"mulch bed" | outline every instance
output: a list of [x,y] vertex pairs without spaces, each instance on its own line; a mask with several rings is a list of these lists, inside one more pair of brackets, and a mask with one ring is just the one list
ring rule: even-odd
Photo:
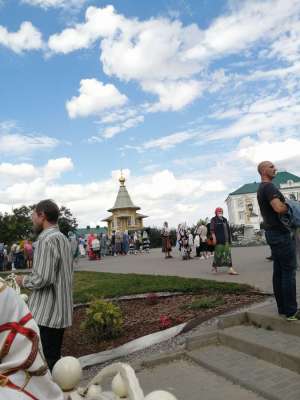
[[161,330],[160,316],[167,316],[171,321],[171,326],[177,325],[183,322],[189,321],[196,317],[199,322],[205,321],[215,316],[220,315],[228,311],[240,308],[240,307],[264,300],[264,296],[257,293],[248,293],[244,294],[226,294],[222,296],[224,304],[212,308],[204,309],[188,309],[183,307],[208,296],[207,294],[195,295],[197,294],[190,294],[178,295],[165,298],[159,298],[158,303],[154,305],[149,305],[146,299],[121,300],[117,302],[123,312],[124,326],[122,336],[115,339],[97,341],[86,331],[80,330],[80,325],[85,319],[86,308],[79,308],[74,311],[73,327],[67,329],[64,336],[63,353],[64,356],[71,355],[76,357],[111,349],[119,346],[139,337]]

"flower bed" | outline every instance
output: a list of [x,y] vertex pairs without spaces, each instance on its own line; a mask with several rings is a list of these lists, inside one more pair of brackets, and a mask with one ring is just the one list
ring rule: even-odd
[[124,322],[122,335],[115,339],[96,341],[88,331],[83,331],[80,326],[86,317],[86,308],[81,308],[74,310],[74,317],[73,326],[66,330],[63,347],[63,355],[71,355],[77,357],[114,348],[126,343],[132,340],[170,327],[197,318],[201,322],[222,314],[229,310],[233,310],[252,303],[262,301],[265,297],[259,294],[251,293],[237,294],[214,295],[208,294],[188,294],[173,296],[165,298],[159,298],[157,304],[151,304],[145,299],[122,300],[116,302],[122,310]]

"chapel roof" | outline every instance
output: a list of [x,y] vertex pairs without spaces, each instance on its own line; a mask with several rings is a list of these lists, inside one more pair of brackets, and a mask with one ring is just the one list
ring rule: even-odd
[[120,187],[114,205],[111,209],[107,211],[112,212],[116,210],[125,209],[131,209],[138,210],[141,208],[139,207],[134,205],[132,201],[125,185],[125,177],[121,175],[120,179],[119,177]]

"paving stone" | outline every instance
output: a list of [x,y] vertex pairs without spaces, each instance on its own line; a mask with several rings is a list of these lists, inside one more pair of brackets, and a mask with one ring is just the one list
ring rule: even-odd
[[221,345],[215,345],[198,349],[188,353],[191,358],[200,365],[233,381],[234,382],[259,394],[267,399],[276,400],[300,400],[300,394],[299,375],[296,373],[284,368],[282,368],[252,356]]
[[273,363],[282,367],[291,369],[292,371],[300,373],[300,337],[275,331],[271,331],[246,325],[239,325],[220,331],[220,341],[225,344],[237,350],[242,351],[257,357]]
[[222,377],[188,360],[183,359],[155,366],[154,368],[148,368],[138,373],[138,377],[145,394],[147,394],[152,391],[160,389],[169,391],[175,395],[178,400],[222,400],[226,399],[235,400],[264,400],[264,397],[261,396],[237,385]]

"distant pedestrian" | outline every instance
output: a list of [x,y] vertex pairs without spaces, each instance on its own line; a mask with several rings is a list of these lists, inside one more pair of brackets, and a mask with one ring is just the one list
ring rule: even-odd
[[33,256],[33,251],[32,242],[29,240],[25,240],[24,243],[24,253],[26,266],[29,270],[30,269],[32,268]]
[[162,250],[165,254],[165,258],[172,258],[171,254],[170,254],[172,250],[170,235],[170,231],[167,220],[166,222],[164,222],[161,232],[162,240]]
[[223,267],[228,267],[228,274],[233,275],[239,275],[232,266],[231,247],[231,235],[229,225],[226,218],[223,215],[223,209],[219,207],[215,211],[215,216],[211,219],[210,228],[211,233],[215,247],[214,252],[214,257],[212,266],[212,270],[215,274],[218,268]]
[[65,328],[72,325],[73,306],[72,291],[73,266],[71,249],[67,238],[60,232],[57,224],[59,215],[59,207],[51,200],[43,200],[34,207],[32,218],[34,230],[39,236],[35,244],[32,273],[24,276],[21,275],[17,276],[17,283],[31,291],[28,305],[35,320],[39,326],[43,351],[50,370],[61,356],[61,350],[64,332]]
[[295,244],[292,239],[290,231],[281,221],[280,217],[288,211],[284,196],[272,182],[273,179],[276,175],[276,169],[273,163],[269,161],[263,161],[258,166],[258,172],[262,178],[257,193],[257,197],[264,224],[265,234],[267,242],[271,248],[271,252],[273,259],[273,288],[279,314],[285,315],[288,321],[295,321],[299,319],[297,311],[296,284],[296,259]]
[[96,236],[95,236],[92,241],[91,244],[92,250],[95,255],[96,259],[101,260],[101,255],[100,253],[101,247],[99,238]]
[[142,236],[143,244],[143,248],[144,252],[149,253],[150,243],[149,236],[146,230],[145,229]]
[[78,244],[79,252],[81,257],[84,257],[86,255],[85,246],[85,240],[81,237],[79,237]]
[[126,229],[124,233],[123,232],[122,243],[122,250],[121,250],[123,255],[127,255],[127,254],[129,250],[129,237],[128,232]]
[[100,250],[101,258],[105,257],[107,254],[107,237],[105,233],[102,233],[100,240]]

